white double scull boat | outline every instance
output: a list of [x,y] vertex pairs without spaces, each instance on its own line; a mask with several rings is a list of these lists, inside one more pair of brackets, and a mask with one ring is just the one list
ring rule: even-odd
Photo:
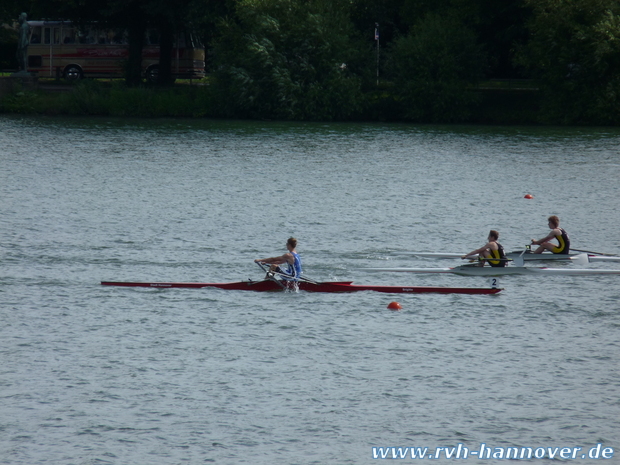
[[[561,261],[576,260],[584,254],[573,253],[571,254],[564,254],[542,253],[538,254],[526,251],[514,251],[505,254],[508,259],[514,259],[521,258],[525,261]],[[466,254],[462,253],[436,253],[414,252],[398,252],[399,254],[415,256],[421,258],[444,259],[460,259]],[[588,262],[620,261],[620,256],[587,253]],[[476,259],[477,255],[470,258]]]
[[448,273],[465,276],[496,276],[515,275],[536,274],[559,275],[579,275],[583,276],[592,275],[620,275],[620,270],[594,269],[557,268],[537,267],[521,267],[517,266],[497,267],[491,267],[487,266],[481,267],[477,265],[468,264],[447,268],[364,268],[368,271],[391,272],[428,273]]
[[[620,275],[620,270],[606,269],[593,269],[533,267],[525,267],[523,261],[518,258],[514,260],[515,266],[495,267],[487,266],[481,266],[476,263],[444,268],[365,268],[365,270],[383,272],[433,273],[447,273],[465,276],[495,276],[516,275],[535,274],[580,276],[597,275]],[[584,253],[572,259],[580,265],[587,264],[590,258]]]

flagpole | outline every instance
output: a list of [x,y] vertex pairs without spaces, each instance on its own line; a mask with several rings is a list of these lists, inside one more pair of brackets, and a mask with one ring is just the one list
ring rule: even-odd
[[377,60],[376,69],[377,83],[377,87],[379,84],[379,62],[380,52],[379,31],[379,24],[375,22],[375,39],[377,47]]

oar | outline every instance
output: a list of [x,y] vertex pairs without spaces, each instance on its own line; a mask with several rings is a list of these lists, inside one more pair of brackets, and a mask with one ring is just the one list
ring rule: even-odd
[[265,264],[261,262],[256,262],[259,267],[264,271],[266,272],[266,277],[270,280],[274,282],[284,289],[287,288],[280,281],[280,280],[275,279],[274,275],[279,273],[269,271],[269,268],[266,268],[266,264]]
[[583,250],[579,249],[575,249],[571,247],[570,250],[573,251],[579,252],[592,254],[596,255],[609,256],[617,256],[616,254],[602,253],[591,251]]
[[524,260],[523,256],[524,254],[527,250],[527,248],[526,247],[516,259],[514,259],[514,262],[517,267],[524,267]]
[[268,272],[269,270],[270,269],[266,268],[266,264],[265,264],[261,262],[255,262],[264,272]]
[[294,281],[294,280],[307,282],[313,284],[319,284],[318,282],[312,279],[305,277],[300,276],[295,278],[294,278],[289,275],[275,271],[269,271],[269,267],[267,269],[265,264],[261,262],[256,262],[266,273],[270,273],[274,276],[281,276],[281,277],[286,279],[287,280]]

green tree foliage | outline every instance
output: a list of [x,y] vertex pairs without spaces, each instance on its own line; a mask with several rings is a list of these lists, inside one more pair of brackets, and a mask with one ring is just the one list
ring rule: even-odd
[[523,69],[514,61],[518,48],[527,42],[527,33],[526,24],[533,12],[524,4],[524,0],[479,0],[471,4],[477,4],[477,8],[465,24],[475,29],[479,43],[483,45],[489,60],[488,77],[501,79],[514,78],[524,78]]
[[366,38],[371,39],[375,21],[381,25],[381,47],[389,46],[395,39],[408,35],[411,29],[428,15],[432,14],[458,22],[465,26],[476,35],[478,42],[488,54],[489,60],[487,74],[493,78],[511,78],[522,77],[520,68],[514,66],[514,57],[518,46],[523,44],[527,39],[525,23],[531,15],[531,9],[525,7],[524,0],[383,0],[352,0],[351,16],[356,28]]
[[310,2],[302,0],[239,0],[234,17],[226,19],[219,26],[220,36],[215,45],[215,88],[225,115],[238,117],[313,120],[343,120],[361,109],[362,97],[359,78],[350,72],[349,62],[356,62],[359,51],[351,39],[352,33],[345,2],[322,0]]
[[531,39],[520,55],[521,62],[529,68],[533,76],[539,78],[544,94],[543,107],[544,117],[547,122],[575,124],[573,123],[620,124],[620,3],[616,0],[576,0],[568,1],[546,0],[527,0],[534,10],[534,17],[530,24]]
[[407,36],[397,39],[391,49],[389,66],[390,76],[394,83],[394,92],[401,102],[404,109],[404,117],[416,121],[449,122],[466,120],[476,99],[476,94],[466,89],[482,77],[485,67],[485,57],[481,48],[477,43],[473,32],[455,20],[432,14],[427,16],[413,28]]
[[18,40],[18,35],[15,30],[3,27],[0,26],[0,70],[5,70],[10,69],[14,70],[18,68],[18,64],[16,55]]
[[0,25],[4,24],[9,25],[17,22],[20,13],[25,12],[28,14],[29,19],[37,18],[42,12],[42,11],[39,5],[39,0],[0,0]]
[[407,9],[408,5],[419,2],[412,2],[405,0],[351,0],[351,11],[350,15],[355,27],[364,38],[369,41],[374,40],[374,32],[375,24],[378,23],[380,27],[380,39],[382,46],[391,42],[393,38],[404,34],[408,31],[409,25],[407,20],[410,15]]
[[[67,19],[79,22],[97,21],[110,27],[130,29],[131,55],[127,82],[131,85],[141,84],[140,65],[145,27],[156,27],[161,31],[163,57],[160,63],[165,69],[174,31],[199,29],[207,44],[209,86],[204,87],[208,107],[203,114],[232,117],[313,120],[341,120],[366,117],[389,120],[404,118],[419,122],[449,122],[483,120],[485,108],[491,120],[502,120],[513,104],[498,109],[497,94],[484,96],[482,108],[475,99],[482,94],[471,90],[482,77],[500,78],[535,77],[540,83],[540,93],[530,91],[534,103],[520,109],[530,122],[541,107],[542,122],[569,124],[620,124],[620,1],[614,0],[192,0],[6,0],[0,3],[0,16],[15,21],[22,10],[32,19]],[[380,24],[380,86],[376,80],[377,53],[373,33],[376,22]],[[12,33],[0,37],[11,50],[2,56],[14,56],[15,40]],[[509,102],[524,101],[508,88]],[[165,70],[159,73],[165,82],[172,80]]]

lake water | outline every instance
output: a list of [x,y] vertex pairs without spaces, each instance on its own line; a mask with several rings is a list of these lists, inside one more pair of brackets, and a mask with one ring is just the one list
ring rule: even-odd
[[[576,249],[620,254],[620,129],[445,126],[44,118],[0,116],[0,464],[366,464],[383,462],[373,458],[373,447],[465,447],[476,452],[484,444],[498,454],[505,448],[582,448],[574,460],[543,457],[531,463],[620,463],[620,276],[510,276],[500,280],[504,291],[497,296],[279,293],[269,294],[208,289],[152,289],[103,287],[101,280],[223,282],[262,277],[253,259],[282,254],[287,237],[297,236],[306,274],[318,280],[352,280],[357,283],[486,287],[486,277],[373,273],[363,268],[380,266],[451,266],[456,262],[415,259],[398,251],[467,252],[483,245],[490,228],[498,230],[505,249],[516,250],[547,233],[547,216],[558,214]],[[599,444],[616,452],[613,459],[592,460],[586,456]],[[455,463],[440,452],[438,458],[403,461],[417,463]],[[506,463],[471,455],[458,463]],[[402,311],[386,309],[391,300],[401,302]],[[590,267],[619,268],[620,264],[595,264]]]

